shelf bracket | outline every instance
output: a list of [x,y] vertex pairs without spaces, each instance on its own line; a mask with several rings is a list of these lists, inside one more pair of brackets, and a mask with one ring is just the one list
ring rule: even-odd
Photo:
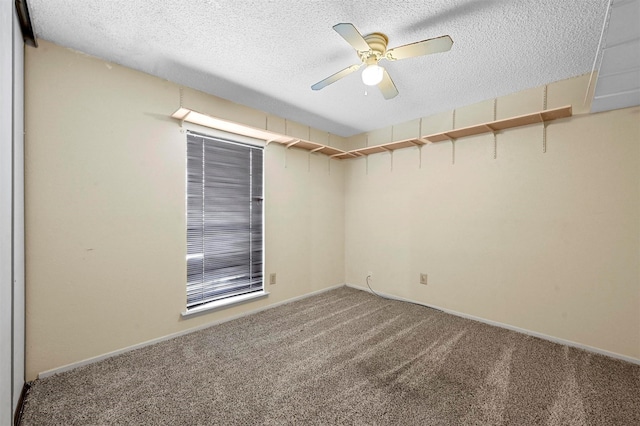
[[[493,159],[497,159],[497,134],[495,129],[489,124],[485,125],[492,131],[493,135]],[[494,98],[493,107],[494,123],[497,119],[497,98]]]
[[180,119],[180,127],[182,128],[184,123],[187,118],[191,113],[191,111],[188,111],[187,114],[183,115],[185,116]]
[[450,138],[450,139],[452,146],[452,165],[455,165],[455,161],[456,153],[455,146],[456,138]]
[[493,159],[497,159],[497,133],[495,132],[493,132],[493,149],[494,147],[493,154]]
[[325,148],[326,148],[326,146],[322,146],[317,148],[316,148],[310,151],[310,153],[314,153],[319,151]]
[[300,142],[301,142],[301,139],[298,139],[294,140],[295,141],[288,143],[290,144],[287,144],[286,148],[288,149]]

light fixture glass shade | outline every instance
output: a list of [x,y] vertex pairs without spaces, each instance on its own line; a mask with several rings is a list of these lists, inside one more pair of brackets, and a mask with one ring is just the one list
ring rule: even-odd
[[380,66],[376,64],[371,64],[364,69],[362,73],[362,80],[365,85],[373,86],[376,85],[382,81],[384,69]]

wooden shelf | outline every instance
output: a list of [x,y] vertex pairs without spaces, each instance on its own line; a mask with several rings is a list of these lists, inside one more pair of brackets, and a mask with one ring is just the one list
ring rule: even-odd
[[361,148],[333,155],[333,158],[346,159],[351,158],[355,158],[377,153],[388,152],[400,149],[411,147],[424,145],[429,142],[425,140],[416,138],[402,140],[384,144]]
[[277,142],[287,146],[287,148],[295,147],[313,152],[318,152],[329,156],[338,155],[346,152],[337,148],[326,145],[321,144],[314,142],[301,139],[292,139],[287,142],[281,142],[276,140],[273,142]]
[[332,158],[343,159],[357,158],[377,153],[388,152],[404,148],[415,146],[420,146],[430,142],[439,142],[453,140],[464,137],[486,133],[492,133],[512,128],[551,121],[561,118],[569,117],[573,114],[571,105],[554,109],[546,110],[514,117],[451,130],[418,138],[397,141],[384,144],[361,148],[345,152],[336,153],[331,155]]
[[572,108],[570,105],[554,109],[546,110],[533,113],[471,126],[447,131],[426,136],[425,138],[431,142],[437,142],[448,141],[453,139],[486,133],[491,133],[504,130],[511,128],[546,122],[562,118],[570,117],[572,114]]
[[399,149],[424,145],[430,142],[438,142],[447,141],[469,136],[487,133],[493,133],[507,129],[545,122],[572,116],[572,109],[570,105],[558,108],[546,110],[514,117],[451,130],[422,137],[403,140],[346,151],[330,146],[302,139],[295,138],[213,117],[184,108],[179,109],[171,116],[181,121],[185,121],[238,134],[263,140],[268,144],[275,143],[283,145],[287,148],[298,148],[313,152],[321,153],[336,159],[345,159],[358,158],[378,153],[389,152]]
[[340,155],[346,153],[343,150],[327,145],[292,137],[269,131],[233,122],[208,115],[186,108],[181,107],[170,116],[182,122],[188,122],[207,127],[224,131],[265,141],[266,145],[273,143],[284,145],[288,148],[298,148],[313,152],[321,153],[332,157],[336,155]]

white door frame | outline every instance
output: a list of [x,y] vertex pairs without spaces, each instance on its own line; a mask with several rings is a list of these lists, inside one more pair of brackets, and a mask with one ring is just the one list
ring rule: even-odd
[[23,125],[23,44],[13,0],[0,0],[0,426],[11,425],[13,421],[13,416],[24,382],[24,230]]

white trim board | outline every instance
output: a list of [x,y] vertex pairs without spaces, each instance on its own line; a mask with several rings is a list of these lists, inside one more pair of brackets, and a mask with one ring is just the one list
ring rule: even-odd
[[437,306],[408,299],[375,290],[375,293],[367,288],[347,283],[346,286],[351,288],[379,295],[383,297],[399,301],[412,303],[442,311],[442,312],[464,318],[524,334],[563,345],[580,349],[639,365],[640,365],[640,359],[635,358],[575,342],[552,336],[487,319],[451,310]]
[[257,313],[286,304],[346,286],[344,284],[337,285],[292,298],[259,308],[218,320],[192,328],[157,338],[100,355],[41,372],[36,376],[40,379],[75,369],[76,368],[94,363],[137,349],[158,343],[208,328],[220,324]]

